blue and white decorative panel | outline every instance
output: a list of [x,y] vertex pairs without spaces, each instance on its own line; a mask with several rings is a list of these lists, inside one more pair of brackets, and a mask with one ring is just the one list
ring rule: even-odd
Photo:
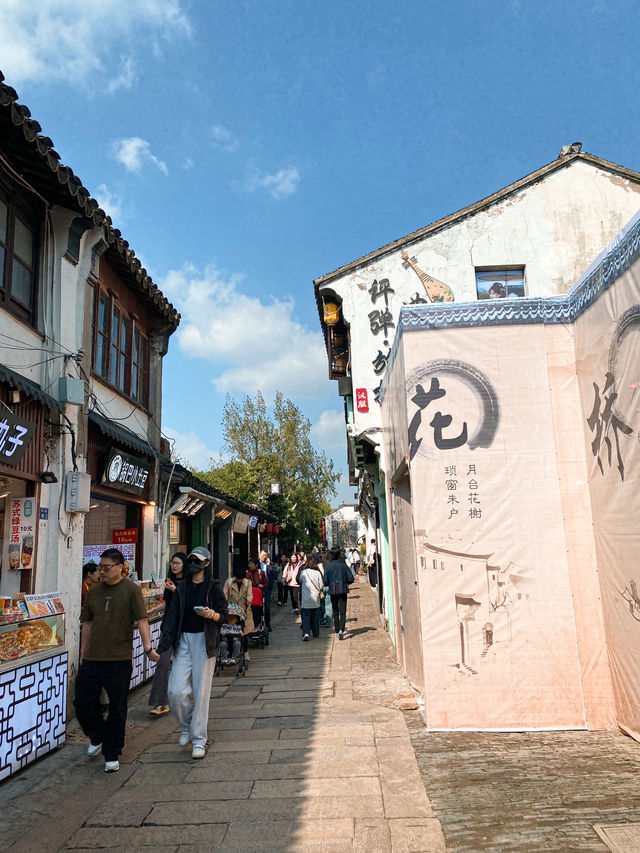
[[0,781],[65,742],[66,701],[68,658],[66,651],[43,659],[17,666],[0,674]]
[[146,658],[139,630],[135,627],[133,637],[133,651],[132,664],[133,666],[130,684],[130,691],[145,681],[144,672],[145,660]]
[[[150,623],[151,637],[151,646],[156,649],[160,640],[162,620],[158,620],[158,621]],[[150,679],[153,675],[158,664],[148,659],[146,661],[146,679]]]

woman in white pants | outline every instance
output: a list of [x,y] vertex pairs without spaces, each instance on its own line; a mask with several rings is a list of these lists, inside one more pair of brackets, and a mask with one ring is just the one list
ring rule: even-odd
[[192,759],[204,758],[207,739],[208,716],[211,688],[219,639],[219,624],[226,618],[227,604],[220,584],[207,570],[210,565],[211,556],[208,550],[197,546],[188,556],[187,568],[189,577],[179,582],[164,621],[158,652],[174,649],[174,660],[169,682],[169,702],[171,710],[177,719],[180,732],[179,743],[183,746],[192,742]]

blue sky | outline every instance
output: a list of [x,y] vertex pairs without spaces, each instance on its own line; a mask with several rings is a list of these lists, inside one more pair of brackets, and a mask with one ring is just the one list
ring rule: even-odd
[[[637,140],[639,122],[638,11],[632,0],[528,3],[518,0],[392,2],[281,0],[117,0],[89,3],[81,0],[0,0],[0,67],[62,156],[106,209],[156,281],[184,316],[164,364],[164,426],[177,440],[177,450],[198,466],[221,447],[220,422],[224,396],[282,391],[297,402],[313,424],[314,440],[345,470],[344,421],[334,382],[329,382],[312,287],[312,279],[482,197],[554,159],[563,144],[581,140],[586,151],[640,170]],[[339,498],[351,499],[354,491],[344,483]]]

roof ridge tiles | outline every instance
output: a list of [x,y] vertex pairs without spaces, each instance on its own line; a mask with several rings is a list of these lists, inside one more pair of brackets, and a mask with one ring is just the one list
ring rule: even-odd
[[[169,319],[170,324],[175,330],[180,322],[180,314],[166,298],[144,270],[144,277],[140,276],[141,264],[119,230],[113,226],[112,219],[99,205],[70,166],[63,165],[59,154],[54,148],[51,138],[41,134],[42,126],[32,117],[28,106],[18,103],[18,93],[13,87],[5,83],[5,76],[0,69],[0,108],[8,109],[13,126],[21,129],[24,138],[34,152],[48,167],[79,209],[79,213],[87,218],[96,226],[104,226],[106,243],[114,247],[124,262],[134,282],[138,283],[160,312]],[[151,293],[150,285],[154,285]]]

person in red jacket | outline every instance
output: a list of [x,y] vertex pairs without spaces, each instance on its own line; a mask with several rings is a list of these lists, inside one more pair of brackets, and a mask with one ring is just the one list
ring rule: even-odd
[[259,561],[255,558],[250,558],[248,562],[248,567],[247,576],[251,581],[253,589],[252,604],[252,610],[254,623],[256,627],[260,625],[262,618],[263,610],[264,596],[268,588],[268,580],[264,571],[260,568]]

